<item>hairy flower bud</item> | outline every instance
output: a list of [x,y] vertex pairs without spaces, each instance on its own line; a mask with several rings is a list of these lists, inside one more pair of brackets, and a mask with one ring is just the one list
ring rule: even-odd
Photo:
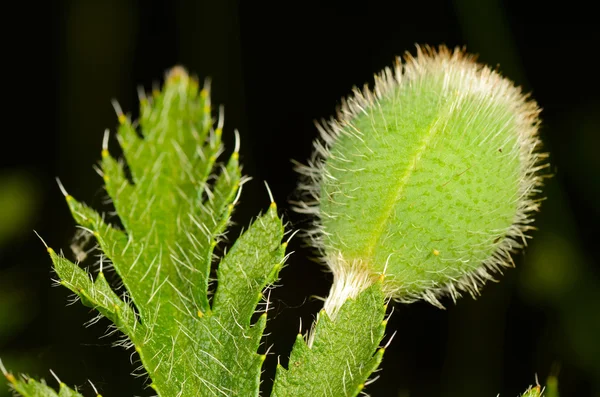
[[301,166],[299,171],[308,176],[301,186],[307,198],[298,205],[298,210],[316,215],[315,228],[308,233],[322,253],[335,278],[332,296],[337,291],[347,291],[329,300],[325,308],[332,312],[348,297],[352,297],[379,276],[384,275],[386,292],[393,298],[407,302],[422,298],[438,306],[440,296],[448,294],[455,300],[463,290],[473,294],[503,266],[513,265],[509,254],[525,245],[526,233],[531,227],[531,213],[538,210],[540,200],[536,199],[543,176],[537,171],[546,166],[537,134],[539,107],[510,82],[489,68],[477,63],[462,51],[441,49],[418,48],[417,57],[407,56],[375,77],[375,89],[354,90],[353,95],[344,101],[336,118],[320,124],[321,139],[315,142],[315,152],[308,166]]

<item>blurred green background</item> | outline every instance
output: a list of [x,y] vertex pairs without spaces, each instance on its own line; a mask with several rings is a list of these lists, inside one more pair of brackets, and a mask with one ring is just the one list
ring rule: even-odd
[[[226,106],[226,146],[231,147],[234,127],[241,130],[243,163],[253,181],[247,185],[234,219],[243,226],[269,203],[262,182],[267,180],[290,227],[302,227],[302,218],[292,213],[285,204],[292,196],[296,181],[290,159],[306,160],[317,132],[312,120],[330,116],[350,87],[372,81],[372,75],[418,43],[463,45],[532,93],[543,109],[542,135],[555,175],[545,187],[545,200],[529,249],[515,257],[517,268],[506,270],[499,283],[487,285],[478,301],[466,297],[442,311],[421,302],[408,306],[395,305],[388,329],[398,331],[385,357],[380,377],[367,391],[374,396],[515,396],[538,378],[542,381],[550,374],[559,375],[561,396],[600,396],[600,266],[597,229],[600,219],[600,88],[595,50],[600,38],[595,12],[583,1],[562,2],[478,0],[434,1],[332,1],[274,2],[216,0],[200,1],[65,0],[37,4],[10,4],[4,13],[3,44],[5,105],[0,174],[0,357],[11,370],[49,379],[50,368],[68,384],[80,386],[86,395],[93,395],[87,379],[91,379],[104,396],[152,396],[146,377],[129,375],[140,364],[135,354],[110,346],[116,337],[104,337],[107,321],[86,328],[83,324],[96,314],[79,304],[68,306],[69,294],[63,288],[52,288],[51,263],[34,229],[48,244],[69,254],[75,229],[54,178],[58,176],[72,195],[98,208],[107,209],[101,180],[92,168],[99,159],[103,130],[117,126],[110,99],[118,99],[124,109],[136,115],[138,85],[150,89],[170,66],[181,64],[202,78],[212,76],[213,100]],[[300,323],[310,323],[321,303],[311,296],[326,296],[331,277],[307,257],[311,254],[295,240],[289,265],[282,273],[281,287],[272,292],[273,309],[264,348],[272,345],[264,376],[272,378],[278,355],[284,364]],[[8,389],[0,384],[0,397],[9,395]],[[83,264],[93,266],[93,257]]]

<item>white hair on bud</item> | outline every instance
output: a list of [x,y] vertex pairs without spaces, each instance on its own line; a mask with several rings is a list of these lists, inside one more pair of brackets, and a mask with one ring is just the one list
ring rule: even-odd
[[324,310],[333,321],[341,307],[348,299],[354,299],[363,291],[372,284],[372,282],[376,279],[369,270],[360,260],[354,260],[349,263],[345,259],[340,252],[339,254],[327,257],[327,263],[333,274],[334,278],[330,292],[324,304]]

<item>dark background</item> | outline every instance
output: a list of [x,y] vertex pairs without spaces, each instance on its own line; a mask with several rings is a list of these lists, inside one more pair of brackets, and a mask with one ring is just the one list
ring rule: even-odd
[[[225,144],[231,149],[234,128],[241,130],[244,171],[255,179],[247,185],[234,219],[242,226],[269,204],[262,180],[268,181],[289,228],[300,227],[302,218],[290,212],[288,203],[297,181],[290,159],[307,160],[317,133],[312,120],[328,117],[352,86],[372,81],[373,73],[392,63],[396,55],[415,50],[415,43],[466,47],[532,93],[543,109],[542,135],[555,177],[548,182],[537,231],[525,255],[516,255],[517,268],[507,270],[500,283],[487,285],[479,299],[463,298],[443,311],[426,304],[396,305],[387,330],[398,331],[384,359],[380,379],[366,390],[374,396],[516,396],[539,377],[541,384],[549,374],[558,374],[562,396],[600,396],[600,265],[596,229],[600,219],[600,168],[598,46],[600,36],[595,11],[582,1],[544,2],[481,0],[390,2],[378,1],[281,2],[91,0],[26,4],[3,11],[3,118],[0,178],[0,358],[12,370],[50,379],[49,368],[68,384],[80,386],[86,396],[94,394],[86,380],[91,379],[104,396],[153,395],[144,378],[131,378],[130,352],[108,347],[113,339],[103,337],[108,321],[86,328],[82,324],[95,315],[79,303],[65,308],[69,295],[65,289],[51,287],[51,264],[34,228],[50,246],[68,251],[75,227],[54,179],[57,175],[73,196],[99,208],[103,198],[102,181],[91,167],[99,160],[103,128],[117,126],[110,99],[117,98],[125,111],[136,113],[138,84],[150,89],[170,66],[181,64],[202,78],[212,76],[213,102],[226,105]],[[331,280],[295,241],[290,248],[295,251],[282,275],[281,285],[270,295],[274,305],[265,346],[273,345],[264,372],[269,385],[278,355],[285,361],[300,323],[309,324],[321,303],[310,296],[326,296]],[[9,392],[1,385],[0,397]]]

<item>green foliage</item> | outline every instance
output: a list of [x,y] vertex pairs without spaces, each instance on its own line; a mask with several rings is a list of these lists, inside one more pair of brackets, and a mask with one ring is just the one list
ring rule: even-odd
[[[0,360],[0,369],[11,386],[13,390],[26,397],[83,397],[80,393],[70,388],[64,383],[57,379],[59,383],[59,393],[55,392],[55,390],[48,386],[44,380],[38,381],[32,378],[23,375],[19,378],[17,378],[6,370],[3,366]],[[96,397],[102,397],[99,393]]]
[[[381,361],[386,348],[380,347],[386,327],[386,300],[391,297],[406,301],[421,297],[437,305],[442,292],[457,297],[460,289],[475,293],[480,283],[490,278],[488,271],[505,262],[530,222],[528,214],[539,206],[531,198],[541,180],[535,175],[541,155],[536,154],[537,107],[506,81],[457,52],[424,53],[394,74],[389,69],[378,77],[375,93],[359,92],[347,102],[338,121],[332,121],[307,172],[317,183],[308,188],[320,207],[302,203],[300,207],[321,217],[314,242],[322,249],[335,277],[331,292],[310,331],[296,339],[287,368],[278,365],[272,393],[273,397],[356,396],[361,393]],[[104,138],[100,171],[119,218],[116,222],[75,199],[61,186],[72,215],[81,228],[96,240],[100,251],[99,271],[85,269],[48,247],[60,284],[72,291],[83,303],[111,321],[124,337],[116,344],[136,350],[156,393],[162,396],[258,396],[265,354],[258,354],[267,319],[268,302],[263,294],[277,279],[285,261],[284,229],[273,202],[219,259],[214,251],[226,232],[243,180],[238,160],[239,140],[229,158],[221,164],[223,115],[214,123],[208,88],[203,89],[178,66],[168,73],[163,89],[141,98],[140,121],[133,122],[117,107],[119,123],[117,137],[126,161],[115,159],[108,151],[109,133]],[[30,378],[17,379],[0,366],[13,389],[24,396],[81,396],[61,382],[59,392]],[[114,269],[123,286],[110,285],[104,269]],[[541,396],[541,387],[533,387],[522,396]]]
[[[128,180],[124,163],[116,160],[108,153],[106,137],[102,153],[102,170],[107,189],[125,230],[106,222],[105,217],[65,193],[68,205],[77,223],[94,235],[105,257],[100,259],[100,271],[95,277],[53,250],[48,249],[61,283],[77,295],[84,305],[97,309],[100,314],[110,319],[128,339],[121,342],[124,347],[134,346],[152,381],[151,385],[160,395],[173,396],[224,395],[258,396],[261,366],[265,356],[257,353],[266,321],[266,312],[253,324],[251,318],[263,296],[261,291],[276,280],[283,265],[286,246],[281,244],[283,228],[273,202],[266,214],[260,216],[236,242],[218,266],[218,286],[214,292],[209,289],[209,276],[215,247],[224,233],[242,182],[237,147],[225,165],[215,166],[221,151],[222,118],[214,130],[207,89],[200,91],[197,83],[180,68],[175,68],[169,74],[162,92],[155,92],[152,98],[142,98],[139,124],[143,137],[139,136],[133,123],[121,113],[118,135],[133,181]],[[116,289],[109,284],[102,270],[110,265],[123,282],[124,290]],[[208,295],[215,292],[211,303]]]
[[[209,300],[209,276],[214,249],[227,225],[241,181],[237,148],[212,182],[208,180],[221,150],[221,125],[212,130],[210,101],[206,89],[199,92],[197,83],[176,67],[169,75],[163,91],[148,100],[142,99],[140,126],[144,137],[140,139],[134,127],[124,115],[120,115],[119,139],[132,175],[133,184],[126,178],[124,165],[109,156],[105,142],[102,154],[102,169],[106,186],[126,230],[122,231],[105,222],[102,216],[67,195],[67,202],[76,221],[93,233],[127,290],[126,299],[122,299],[114,292],[101,271],[93,282],[87,273],[61,256],[51,253],[60,282],[77,294],[85,305],[93,307],[112,321],[132,342],[152,380],[152,387],[161,395],[196,396],[200,389],[203,395],[230,395],[249,396],[258,394],[260,370],[264,357],[256,354],[267,319],[262,315],[255,324],[251,324],[251,317],[266,286],[275,281],[282,266],[285,247],[281,245],[284,230],[273,206],[239,238],[219,266],[219,284],[211,307]],[[127,298],[135,304],[136,313]]]
[[368,378],[381,362],[385,348],[377,348],[383,336],[387,322],[383,319],[387,308],[382,304],[384,297],[380,282],[366,289],[355,298],[347,300],[332,319],[323,308],[319,314],[307,341],[303,335],[298,335],[289,359],[288,369],[278,366],[272,395],[276,397],[347,396],[356,396],[362,391]]
[[[259,394],[261,366],[266,357],[257,353],[267,318],[266,310],[253,321],[257,306],[263,299],[263,290],[275,281],[284,263],[286,243],[281,243],[284,231],[274,202],[236,241],[217,266],[217,287],[210,288],[209,277],[215,249],[227,226],[243,180],[238,163],[238,144],[226,164],[216,166],[221,151],[222,117],[214,129],[208,90],[198,90],[198,84],[178,67],[168,74],[163,92],[154,92],[152,98],[142,98],[139,126],[143,137],[138,135],[137,126],[119,111],[118,137],[131,175],[129,180],[125,163],[114,158],[108,153],[108,134],[104,140],[101,166],[105,184],[124,229],[108,222],[106,216],[77,201],[62,188],[74,219],[86,231],[94,236],[102,252],[98,272],[95,276],[48,247],[60,284],[74,292],[84,305],[95,309],[126,336],[119,344],[136,350],[152,382],[151,387],[161,396],[250,396]],[[320,391],[325,383],[330,390],[347,390],[355,396],[381,360],[383,349],[374,355],[384,332],[384,295],[378,283],[341,307],[336,319],[320,314],[309,347],[304,342],[296,344],[292,357],[295,363],[306,358],[307,364],[279,374],[275,394],[299,396],[299,379],[312,385],[307,390]],[[12,384],[23,396],[56,395],[49,387],[31,380]],[[103,273],[106,268],[114,269],[123,283],[123,288],[112,287]],[[338,371],[331,371],[342,359],[347,365]],[[328,375],[327,379],[307,379],[318,373]],[[69,390],[61,384],[61,396]],[[361,323],[360,331],[353,329]]]

